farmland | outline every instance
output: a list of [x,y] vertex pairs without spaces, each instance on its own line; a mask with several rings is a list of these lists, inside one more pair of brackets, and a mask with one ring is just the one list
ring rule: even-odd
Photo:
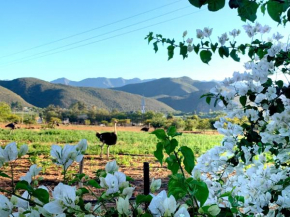
[[[0,128],[0,139],[2,147],[10,142],[15,141],[19,146],[23,144],[28,144],[29,150],[28,154],[22,159],[17,162],[17,172],[16,179],[24,175],[32,163],[42,167],[43,176],[44,180],[39,184],[54,185],[61,181],[61,175],[57,166],[52,163],[49,155],[52,144],[75,144],[84,138],[88,140],[89,146],[85,156],[84,167],[84,172],[93,178],[96,169],[103,169],[107,161],[106,154],[103,159],[99,157],[100,151],[99,142],[95,135],[96,131],[104,132],[113,130],[111,128],[84,126],[61,126],[62,129],[18,129],[12,132],[6,129]],[[116,159],[122,171],[135,179],[135,185],[138,186],[142,183],[142,165],[145,161],[150,163],[150,173],[151,177],[166,179],[168,175],[167,170],[157,162],[153,155],[156,148],[157,139],[154,135],[144,132],[140,132],[140,128],[127,127],[118,127],[118,144],[110,148],[110,160]],[[219,145],[222,138],[222,135],[212,134],[195,134],[185,133],[177,138],[179,145],[186,145],[192,149],[197,156],[214,146]],[[73,171],[78,171],[78,165],[74,163],[71,175],[76,172]],[[1,185],[7,185],[5,178],[1,178]],[[106,153],[106,147],[103,152]]]

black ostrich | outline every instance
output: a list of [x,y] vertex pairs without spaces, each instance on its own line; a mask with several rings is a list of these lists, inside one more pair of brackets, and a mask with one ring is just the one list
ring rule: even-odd
[[150,122],[148,126],[149,127],[145,127],[141,128],[141,131],[148,132],[150,128]]
[[116,128],[117,122],[115,122],[114,128],[114,132],[96,133],[97,139],[98,137],[101,142],[102,142],[101,149],[100,157],[102,158],[103,152],[103,147],[106,143],[107,147],[107,158],[109,158],[109,148],[111,145],[115,145],[117,142],[117,133]]
[[10,123],[8,124],[4,127],[10,128],[12,130],[16,129],[16,123]]
[[14,130],[16,129],[16,122],[12,123],[10,123],[5,126],[6,127],[11,129],[10,133]]

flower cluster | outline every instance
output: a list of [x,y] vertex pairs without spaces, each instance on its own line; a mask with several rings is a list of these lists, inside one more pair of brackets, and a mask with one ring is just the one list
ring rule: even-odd
[[[290,155],[289,141],[290,135],[290,106],[289,85],[281,80],[275,80],[270,77],[279,70],[277,62],[283,52],[288,53],[287,45],[278,41],[283,37],[279,34],[272,36],[276,41],[262,58],[245,64],[245,73],[235,72],[232,78],[226,78],[223,82],[222,89],[219,85],[211,90],[209,96],[216,99],[227,115],[214,124],[219,133],[223,134],[224,138],[221,146],[213,148],[199,158],[192,174],[193,178],[205,181],[209,189],[209,197],[205,204],[216,204],[220,207],[235,209],[237,213],[260,216],[283,216],[284,211],[290,208],[289,185],[287,181],[290,176],[290,170],[288,166]],[[270,31],[270,27],[257,24],[255,26],[247,25],[243,27],[251,38],[258,32],[262,34]],[[241,126],[230,123],[226,118],[234,117],[242,118],[246,117],[248,121]]]

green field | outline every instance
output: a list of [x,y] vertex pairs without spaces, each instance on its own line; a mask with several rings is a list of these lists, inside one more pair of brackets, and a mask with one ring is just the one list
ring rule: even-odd
[[[0,139],[5,145],[10,142],[15,141],[18,145],[27,144],[29,145],[29,154],[49,154],[51,144],[75,144],[82,139],[87,139],[89,144],[87,154],[94,155],[100,154],[99,142],[95,135],[95,131],[69,130],[62,130],[58,129],[34,131],[28,130],[16,130],[12,133],[8,130],[1,129],[0,132]],[[140,132],[118,132],[118,141],[116,145],[110,149],[110,153],[115,154],[149,155],[153,155],[156,146],[157,140],[155,136],[148,133]],[[187,145],[193,150],[196,155],[199,155],[203,153],[207,150],[219,144],[222,139],[222,135],[213,135],[191,134],[183,134],[182,136],[176,137],[180,145]]]

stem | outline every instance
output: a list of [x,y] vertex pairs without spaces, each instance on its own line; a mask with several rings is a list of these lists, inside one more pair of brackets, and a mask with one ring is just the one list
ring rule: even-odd
[[34,203],[34,204],[38,206],[43,207],[43,205],[36,202],[32,200],[26,198],[22,198],[24,197],[18,195],[13,192],[8,191],[3,189],[0,189],[1,192],[4,192],[17,197],[28,202]]
[[14,186],[15,186],[14,181],[14,174],[13,167],[13,163],[10,164],[11,170],[11,181],[12,193],[15,193]]
[[[190,193],[187,189],[187,192],[191,199],[192,203],[193,204],[195,203],[196,205],[196,207],[193,205],[193,216],[195,212],[195,210],[194,212],[195,208],[196,208],[196,213],[198,213],[198,211],[199,207],[196,199],[193,195],[192,197]],[[181,165],[180,159],[179,159],[176,151],[174,151],[175,156],[177,160],[182,173],[185,180],[185,174],[183,169]],[[189,189],[192,191],[191,187],[188,185]]]

